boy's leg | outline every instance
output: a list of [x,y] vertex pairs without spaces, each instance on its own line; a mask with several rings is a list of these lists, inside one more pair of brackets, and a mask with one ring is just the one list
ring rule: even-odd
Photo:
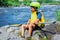
[[35,26],[34,24],[31,24],[27,27],[29,28],[28,33],[28,37],[30,37],[32,33],[32,31]]
[[26,27],[27,29],[27,25],[22,25],[22,32],[21,36],[24,37],[24,33]]

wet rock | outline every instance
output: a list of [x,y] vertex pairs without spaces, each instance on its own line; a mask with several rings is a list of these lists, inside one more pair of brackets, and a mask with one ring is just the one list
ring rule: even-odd
[[6,39],[8,40],[12,39],[10,38]]
[[1,31],[0,34],[2,33]]
[[[23,40],[25,39],[21,38],[21,25],[20,27],[14,26],[13,26],[7,25],[9,26],[4,26],[0,28],[0,32],[1,32],[0,36],[0,40]],[[32,37],[32,39],[37,40],[39,40],[39,36],[37,35],[41,35],[40,34],[38,30],[36,31],[34,31]],[[45,30],[49,30],[53,32],[55,31],[53,31],[56,26],[56,24],[54,24],[44,27],[47,29]],[[52,40],[55,40],[55,38],[58,39],[57,37],[60,37],[60,36],[54,35],[53,34]],[[25,33],[25,37],[29,36],[28,35],[27,36],[28,32],[26,29]],[[35,33],[36,33],[36,34],[35,35]]]
[[57,34],[53,35],[52,39],[50,40],[60,40],[60,34]]

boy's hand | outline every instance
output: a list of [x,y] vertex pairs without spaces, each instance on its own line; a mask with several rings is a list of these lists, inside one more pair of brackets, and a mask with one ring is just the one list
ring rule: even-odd
[[35,24],[38,24],[39,23],[39,19],[37,19],[36,21],[35,19]]

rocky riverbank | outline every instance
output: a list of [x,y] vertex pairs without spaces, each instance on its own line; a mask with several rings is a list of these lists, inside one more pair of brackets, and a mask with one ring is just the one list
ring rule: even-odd
[[[21,26],[18,27],[18,25],[7,25],[5,26],[0,27],[0,40],[23,40],[23,38],[21,38],[20,34],[21,36]],[[47,33],[47,35],[48,35],[49,39],[53,40],[60,40],[60,35],[59,37],[60,33],[60,24],[56,23],[58,24],[54,24],[48,25],[45,27],[45,30],[50,30],[48,31],[56,32],[56,34],[51,36],[50,38],[49,35],[50,36],[51,35]],[[25,35],[27,38],[27,32],[26,30]],[[51,39],[51,38],[52,38],[53,39]]]

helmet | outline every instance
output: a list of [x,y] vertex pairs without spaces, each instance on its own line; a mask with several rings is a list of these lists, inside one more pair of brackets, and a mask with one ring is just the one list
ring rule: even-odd
[[40,3],[38,2],[33,2],[29,5],[35,7],[38,9],[40,8]]

